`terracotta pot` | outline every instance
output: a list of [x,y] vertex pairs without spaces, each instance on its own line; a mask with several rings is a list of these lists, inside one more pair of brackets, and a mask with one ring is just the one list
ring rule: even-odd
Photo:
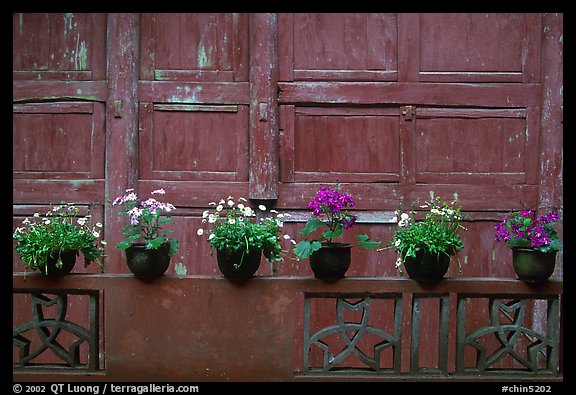
[[437,254],[432,254],[425,250],[421,250],[416,253],[416,257],[406,256],[404,262],[404,266],[409,277],[418,281],[436,281],[440,280],[445,276],[450,264],[450,256],[443,253]]
[[345,277],[345,275],[351,263],[351,251],[352,245],[344,243],[322,243],[322,247],[310,256],[310,266],[316,278],[332,281]]
[[555,267],[555,261],[557,251],[543,252],[527,248],[512,248],[513,258],[513,267],[519,279],[528,282],[538,282],[547,281],[554,271]]
[[[46,262],[46,266],[38,269],[43,275],[50,277],[54,277],[63,276],[69,274],[72,270],[75,265],[77,256],[80,253],[76,250],[72,250],[70,251],[63,251],[59,254],[57,251],[53,251],[48,257]],[[57,267],[56,264],[60,256],[62,263],[62,267]]]
[[136,243],[125,250],[125,253],[128,267],[133,274],[138,277],[155,277],[162,276],[167,271],[170,262],[169,249],[169,243],[165,243],[157,249],[151,249],[147,250],[144,243]]
[[217,250],[217,260],[218,266],[221,272],[225,277],[233,279],[250,279],[258,269],[261,262],[262,252],[262,248],[251,248],[251,249],[238,252],[231,252],[223,250]]

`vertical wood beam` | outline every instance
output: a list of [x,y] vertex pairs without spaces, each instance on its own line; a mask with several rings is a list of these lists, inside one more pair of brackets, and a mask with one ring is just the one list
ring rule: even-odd
[[122,230],[125,225],[121,218],[117,214],[117,208],[112,206],[112,202],[115,197],[124,193],[127,188],[137,188],[138,174],[138,116],[139,42],[139,26],[140,16],[136,13],[113,13],[108,15],[107,32],[107,68],[108,94],[106,106],[106,142],[105,189],[105,237],[108,243],[108,259],[106,272],[127,272],[122,252],[113,248],[122,238]]
[[278,78],[277,31],[277,15],[272,13],[255,13],[250,15],[249,25],[250,43],[250,100],[249,161],[249,198],[261,200],[277,199],[279,186],[279,164],[278,101],[277,86]]
[[543,36],[541,57],[542,61],[542,105],[540,145],[539,185],[539,210],[544,211],[552,208],[559,209],[562,204],[563,130],[563,14],[544,14],[543,19]]
[[[557,228],[561,241],[563,237],[563,184],[562,180],[563,174],[563,14],[543,14],[543,32],[541,56],[542,62],[542,105],[539,147],[540,157],[538,163],[538,214],[544,213],[551,209],[559,210],[561,219]],[[557,256],[557,263],[554,276],[558,278],[563,278],[563,250]]]

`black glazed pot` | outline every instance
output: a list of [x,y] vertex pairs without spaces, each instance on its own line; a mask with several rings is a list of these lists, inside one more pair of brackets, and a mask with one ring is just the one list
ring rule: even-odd
[[310,256],[310,266],[316,278],[323,279],[329,281],[333,281],[344,277],[351,263],[351,251],[352,245],[345,243],[322,243],[322,247]]
[[169,243],[165,243],[156,249],[146,249],[144,243],[134,243],[133,245],[125,250],[125,253],[128,267],[133,274],[138,277],[155,277],[162,276],[167,271],[170,262],[169,249]]
[[555,267],[556,251],[543,252],[527,248],[512,248],[513,258],[513,267],[519,279],[528,282],[540,282],[547,281],[554,271]]
[[221,272],[225,277],[233,279],[250,279],[258,269],[261,262],[262,252],[262,248],[251,248],[248,250],[244,250],[240,252],[231,252],[224,250],[217,250],[217,260],[218,266]]
[[[47,257],[46,266],[38,269],[41,273],[48,277],[54,277],[63,276],[69,274],[72,270],[75,265],[76,261],[79,251],[75,250],[71,250],[69,251],[62,251],[60,254],[56,251],[51,252],[51,254]],[[62,263],[61,267],[57,267],[57,262],[60,257]]]
[[406,256],[404,258],[404,266],[409,277],[418,281],[437,281],[442,279],[448,270],[450,263],[450,256],[444,253],[436,254],[432,254],[425,250],[421,250],[416,253],[416,257]]

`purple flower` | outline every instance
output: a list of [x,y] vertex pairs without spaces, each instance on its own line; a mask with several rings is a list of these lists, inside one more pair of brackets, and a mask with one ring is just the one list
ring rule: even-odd
[[551,211],[533,220],[534,211],[530,210],[523,210],[510,213],[505,217],[504,221],[495,224],[495,241],[506,241],[511,246],[520,246],[531,247],[536,249],[549,247],[553,241],[557,239],[557,234],[553,227],[559,218],[559,213],[555,211]]

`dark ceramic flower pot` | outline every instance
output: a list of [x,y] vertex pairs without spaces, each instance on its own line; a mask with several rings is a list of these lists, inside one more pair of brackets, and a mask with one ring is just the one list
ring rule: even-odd
[[233,279],[248,279],[254,276],[260,265],[262,254],[262,249],[258,248],[252,248],[248,250],[240,252],[234,252],[230,253],[229,251],[221,250],[217,250],[217,260],[218,266],[221,272],[225,277]]
[[131,272],[138,277],[155,277],[162,276],[167,271],[170,262],[169,249],[169,242],[162,245],[157,249],[151,249],[147,250],[144,243],[136,243],[125,250],[127,264]]
[[444,277],[449,267],[451,257],[443,253],[439,254],[432,254],[425,250],[421,250],[416,253],[416,257],[406,256],[404,262],[404,266],[409,277],[418,281],[439,281]]
[[512,248],[513,258],[513,267],[519,279],[528,282],[540,282],[547,281],[554,271],[555,265],[556,251],[543,252],[531,249],[519,248]]
[[321,248],[313,253],[310,257],[310,266],[316,278],[317,278],[329,281],[333,281],[344,277],[351,263],[351,251],[352,245],[344,243],[323,243]]
[[[52,252],[52,254],[48,256],[46,263],[46,267],[38,268],[39,271],[46,276],[50,277],[54,277],[63,276],[69,274],[72,270],[75,265],[77,256],[80,253],[76,250],[72,250],[70,251],[63,251],[59,254],[56,252]],[[57,261],[60,256],[62,263],[61,267],[57,267]]]

